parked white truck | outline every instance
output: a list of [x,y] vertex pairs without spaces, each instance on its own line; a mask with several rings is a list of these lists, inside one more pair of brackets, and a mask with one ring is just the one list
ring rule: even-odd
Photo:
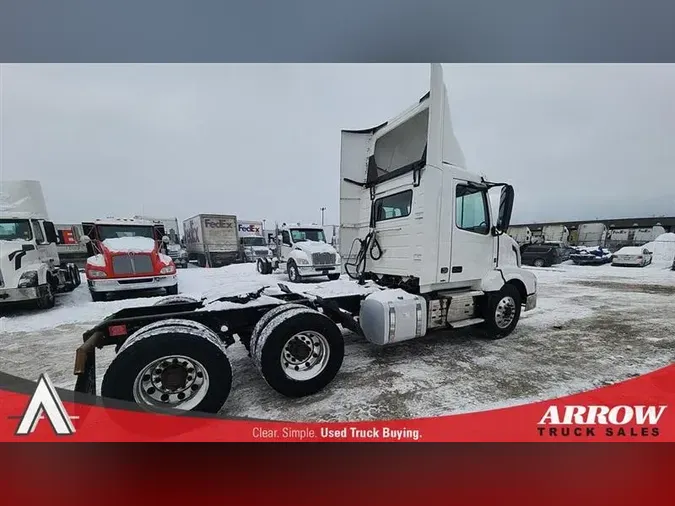
[[303,278],[322,276],[327,276],[329,280],[335,280],[339,278],[341,273],[341,258],[335,248],[327,242],[323,227],[316,225],[303,225],[299,223],[292,225],[284,224],[276,229],[277,242],[276,257],[270,258],[258,258],[257,263],[258,273],[269,274],[278,269],[287,272],[290,282],[301,282]]
[[268,243],[264,236],[263,223],[259,221],[245,221],[239,220],[237,224],[239,240],[239,261],[244,262],[256,262],[258,258],[272,258],[272,252],[268,245]]
[[[173,299],[153,307],[126,308],[112,314],[84,334],[84,342],[75,355],[76,392],[96,393],[95,349],[115,345],[118,352],[103,375],[102,398],[135,402],[149,410],[220,411],[232,387],[232,371],[226,349],[237,338],[248,348],[254,364],[269,386],[287,397],[303,397],[320,391],[336,377],[343,362],[345,347],[341,326],[358,334],[374,345],[389,345],[460,327],[477,326],[480,334],[493,339],[505,338],[515,329],[522,312],[536,307],[537,283],[533,273],[520,267],[519,245],[507,235],[515,191],[509,184],[491,182],[465,168],[463,155],[453,133],[448,100],[439,63],[431,66],[431,92],[400,116],[377,127],[358,131],[343,131],[340,164],[340,244],[347,273],[365,285],[335,293],[327,291],[320,296],[281,284],[269,292],[265,286],[251,293],[197,300]],[[285,227],[280,230],[288,233],[290,253],[315,254],[306,244],[320,244],[321,227]],[[499,211],[493,214],[487,192],[501,187]]]
[[147,220],[164,227],[165,235],[170,239],[166,246],[166,253],[170,256],[177,268],[187,268],[188,264],[188,254],[182,243],[178,220],[175,218],[165,218],[149,216],[134,216],[134,219]]
[[562,245],[568,245],[570,233],[566,226],[562,225],[547,225],[542,228],[542,233],[543,241],[547,243],[558,243]]
[[529,227],[525,226],[514,226],[509,228],[507,233],[510,237],[520,245],[530,244],[533,242],[532,233]]
[[61,263],[57,249],[58,238],[55,226],[49,219],[42,189],[39,181],[0,181],[0,305],[17,302],[35,302],[39,308],[45,309],[53,307],[55,303],[55,293],[73,291],[81,282],[78,268],[72,263]]
[[184,221],[184,241],[190,262],[195,262],[202,267],[220,267],[237,262],[239,255],[239,245],[236,216],[230,215],[208,214],[200,214]]

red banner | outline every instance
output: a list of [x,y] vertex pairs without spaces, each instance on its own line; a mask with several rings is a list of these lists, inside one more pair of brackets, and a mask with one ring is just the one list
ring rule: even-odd
[[362,422],[309,423],[244,420],[231,420],[213,417],[166,415],[62,402],[74,430],[64,430],[64,435],[57,435],[58,420],[53,420],[52,414],[45,416],[45,410],[33,420],[26,421],[31,395],[5,391],[0,391],[0,441],[160,441],[307,442],[327,441],[334,442],[581,442],[675,442],[675,364],[664,368],[642,376],[595,390],[561,398],[495,410],[421,419]]

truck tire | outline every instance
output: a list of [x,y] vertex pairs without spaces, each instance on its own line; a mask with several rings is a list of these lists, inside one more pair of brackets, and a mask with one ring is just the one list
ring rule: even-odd
[[271,273],[271,263],[269,262],[265,259],[259,258],[256,262],[256,269],[259,274],[266,275]]
[[105,292],[97,292],[90,290],[90,294],[93,302],[99,302],[106,301],[107,297],[107,293]]
[[332,281],[336,280],[340,278],[340,274],[338,273],[332,273],[334,274],[329,274],[327,275],[329,280]]
[[309,311],[311,311],[311,309],[301,304],[286,303],[288,304],[282,304],[266,312],[258,321],[253,329],[250,341],[249,350],[251,357],[255,356],[257,341],[269,322],[275,317],[281,313],[295,309],[299,309]]
[[293,260],[289,260],[287,266],[287,273],[290,281],[294,283],[298,283],[302,281],[302,276],[301,276],[298,268]]
[[197,322],[176,319],[157,322],[140,329],[124,343],[104,375],[101,392],[104,398],[133,402],[147,410],[160,412],[169,410],[194,411],[216,414],[224,404],[231,390],[232,371],[224,346],[215,333],[207,327]]
[[177,295],[179,291],[178,287],[178,283],[175,284],[175,285],[168,287],[165,289],[166,293],[166,295],[170,296]]
[[39,294],[38,298],[36,302],[38,309],[50,309],[54,307],[55,303],[55,297],[50,285],[49,284],[39,286]]
[[68,264],[65,268],[67,272],[67,279],[65,285],[67,291],[72,291],[76,289],[80,284],[80,278],[79,271],[76,266],[72,264]]
[[253,357],[257,367],[269,386],[284,396],[295,398],[311,395],[321,390],[329,384],[338,373],[344,358],[344,343],[341,332],[335,323],[320,312],[303,308],[280,313],[270,320],[259,336]]
[[187,296],[183,295],[172,295],[163,298],[152,305],[155,306],[161,306],[169,304],[184,303],[194,303],[199,302],[192,297]]
[[509,335],[515,328],[519,320],[521,312],[521,296],[516,286],[506,283],[499,292],[488,295],[483,313],[483,317],[485,321],[483,328],[485,336],[490,339],[500,339]]

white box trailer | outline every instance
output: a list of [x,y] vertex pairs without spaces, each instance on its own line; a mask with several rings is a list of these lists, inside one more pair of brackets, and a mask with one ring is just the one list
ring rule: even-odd
[[181,234],[178,219],[174,217],[174,218],[150,216],[144,216],[138,215],[133,217],[136,219],[150,221],[157,224],[161,224],[164,228],[165,235],[169,237],[170,241],[170,244],[180,244],[181,240]]
[[61,261],[71,262],[83,269],[89,255],[86,246],[82,241],[84,233],[81,223],[76,224],[57,224],[55,225],[59,241],[58,240],[57,249]]
[[185,245],[190,262],[195,262],[202,267],[219,267],[237,262],[239,255],[239,238],[237,228],[237,217],[233,215],[211,214],[200,214],[184,221],[184,233]]
[[509,227],[507,234],[520,245],[530,244],[532,241],[532,233],[529,227],[525,226],[516,226],[512,227]]
[[40,308],[47,309],[54,306],[56,293],[72,291],[81,283],[79,270],[75,264],[61,261],[57,248],[58,236],[55,225],[49,219],[42,189],[39,180],[0,181],[0,305],[11,303],[34,302]]
[[606,225],[602,223],[586,223],[579,226],[578,230],[577,243],[578,246],[599,246],[604,247],[607,239],[607,235],[608,231]]
[[544,242],[548,242],[559,243],[564,245],[568,243],[569,239],[569,231],[566,226],[562,225],[547,225],[542,228],[542,234]]

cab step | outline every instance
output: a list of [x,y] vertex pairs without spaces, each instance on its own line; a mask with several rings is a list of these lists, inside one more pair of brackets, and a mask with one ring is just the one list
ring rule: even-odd
[[446,291],[437,292],[439,296],[448,298],[459,297],[476,297],[484,295],[484,291],[476,290],[466,290],[456,291],[448,290]]
[[470,318],[472,319],[463,320],[455,322],[453,322],[449,324],[451,328],[456,329],[479,324],[484,322],[486,320],[483,318]]

